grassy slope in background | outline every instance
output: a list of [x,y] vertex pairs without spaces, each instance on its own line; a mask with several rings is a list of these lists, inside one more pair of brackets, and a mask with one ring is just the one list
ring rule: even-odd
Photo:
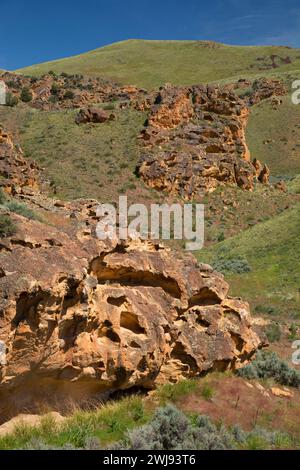
[[[24,68],[18,71],[31,75],[39,75],[52,70],[57,73],[66,72],[74,74],[99,75],[115,79],[125,84],[132,84],[149,88],[156,87],[168,82],[185,85],[226,79],[243,75],[271,75],[275,72],[291,72],[300,69],[300,50],[277,46],[231,46],[205,41],[162,41],[128,40],[109,45],[77,56],[53,61]],[[292,62],[286,64],[278,60],[279,68],[263,70],[265,64],[271,64],[270,55],[277,55],[284,59],[288,56]],[[264,56],[266,60],[261,60]]]

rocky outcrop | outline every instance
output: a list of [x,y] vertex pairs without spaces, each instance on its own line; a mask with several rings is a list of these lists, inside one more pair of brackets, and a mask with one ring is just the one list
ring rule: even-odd
[[264,78],[261,78],[254,81],[252,87],[253,91],[249,94],[248,101],[249,105],[252,106],[266,99],[271,98],[275,99],[276,98],[283,96],[287,94],[287,89],[283,82],[280,80]]
[[[260,345],[260,340],[252,329],[248,303],[228,296],[228,286],[223,277],[207,265],[198,265],[193,258],[178,259],[160,245],[137,241],[103,243],[90,235],[94,230],[82,229],[82,222],[70,235],[52,227],[14,215],[14,222],[18,229],[15,235],[1,241],[0,263],[1,267],[0,339],[2,352],[0,396],[2,407],[12,399],[24,404],[36,400],[52,401],[50,397],[74,397],[101,394],[135,386],[150,389],[159,383],[197,376],[207,371],[234,369],[246,363]],[[86,211],[82,210],[77,213],[77,221]]]
[[90,108],[86,108],[88,109],[84,109],[80,110],[78,114],[76,115],[75,120],[76,124],[89,123],[103,123],[107,121],[115,119],[115,115],[112,113],[108,113],[104,110],[102,109]]
[[[260,177],[257,169],[250,159],[250,153],[246,143],[245,130],[250,109],[233,92],[214,86],[196,86],[191,88],[166,86],[160,90],[155,99],[155,104],[151,107],[147,124],[141,135],[140,139],[146,151],[142,154],[136,171],[149,186],[190,199],[215,190],[219,185],[228,184],[234,184],[251,191],[255,180],[267,182],[268,168],[264,169],[264,178]],[[255,165],[263,166],[257,160]]]
[[10,72],[6,72],[0,75],[1,79],[7,86],[8,92],[20,100],[23,88],[29,89],[32,98],[26,105],[43,110],[86,107],[91,106],[96,103],[103,102],[119,101],[124,102],[129,101],[145,94],[145,90],[130,86],[122,86],[112,80],[105,79],[100,77],[94,78],[86,77],[77,74],[73,75],[64,73],[57,75],[53,73],[49,73],[39,77],[32,77],[20,75]]
[[36,191],[39,186],[39,173],[37,165],[29,160],[24,158],[23,153],[20,147],[15,145],[14,144],[10,135],[3,131],[0,126],[0,186],[8,193],[15,194],[19,194],[23,192],[29,192]]
[[238,92],[239,96],[244,102],[248,106],[253,106],[265,100],[270,99],[272,104],[281,104],[282,100],[281,97],[287,95],[288,91],[286,85],[282,80],[262,77],[254,80],[244,79],[242,78],[235,82],[229,83],[224,86],[227,91],[234,92]]

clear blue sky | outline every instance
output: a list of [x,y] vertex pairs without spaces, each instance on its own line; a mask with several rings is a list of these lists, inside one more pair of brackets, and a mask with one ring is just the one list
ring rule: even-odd
[[35,0],[0,0],[0,13],[1,17],[0,32],[1,45],[0,52],[0,68],[13,69],[36,63],[77,54],[114,42],[127,39],[209,39],[232,44],[279,44],[300,47],[300,0],[215,0],[81,0],[53,0],[46,2]]

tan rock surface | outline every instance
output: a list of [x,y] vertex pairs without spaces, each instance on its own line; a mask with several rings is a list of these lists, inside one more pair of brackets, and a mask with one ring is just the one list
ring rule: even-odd
[[245,130],[249,113],[249,109],[245,102],[232,92],[217,86],[208,86],[200,85],[189,88],[166,86],[153,99],[155,104],[151,107],[147,124],[140,137],[142,143],[145,149],[139,160],[137,169],[138,173],[149,186],[190,199],[215,190],[219,185],[230,184],[237,185],[243,189],[252,190],[255,180],[267,184],[269,173],[268,168],[257,161],[251,163],[249,150],[246,143]]
[[13,433],[15,430],[17,428],[24,425],[27,426],[32,426],[34,427],[40,425],[44,416],[54,421],[55,423],[60,424],[66,419],[57,412],[51,412],[43,416],[41,415],[21,414],[17,416],[6,422],[0,426],[0,437]]
[[271,390],[272,394],[275,396],[283,398],[291,398],[294,396],[293,392],[287,389],[281,389],[277,387],[272,387]]
[[0,186],[7,192],[12,194],[19,193],[25,190],[30,191],[34,190],[35,192],[39,187],[39,176],[38,167],[32,162],[24,158],[22,150],[13,143],[11,136],[0,128],[0,173],[1,177],[0,182]]
[[228,285],[220,274],[206,269],[202,271],[192,258],[180,260],[173,257],[170,251],[159,246],[141,242],[105,244],[89,236],[80,242],[80,231],[71,236],[52,227],[15,215],[13,219],[19,231],[7,241],[0,255],[2,274],[0,281],[1,298],[0,340],[6,349],[5,363],[0,368],[1,379],[0,394],[2,404],[15,394],[25,403],[26,397],[32,401],[43,392],[50,395],[40,400],[51,400],[52,393],[77,398],[136,386],[151,389],[158,383],[196,376],[206,371],[234,369],[247,362],[261,344],[259,339],[252,329],[248,303],[228,297]]

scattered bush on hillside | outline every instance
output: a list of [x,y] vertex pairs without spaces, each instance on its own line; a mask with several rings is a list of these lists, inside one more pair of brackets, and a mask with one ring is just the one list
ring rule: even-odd
[[55,83],[53,83],[51,87],[51,94],[53,95],[57,95],[59,93],[60,89],[59,85]]
[[289,333],[290,331],[289,338],[291,340],[296,340],[298,337],[298,332],[300,328],[298,324],[292,323],[289,328]]
[[257,354],[255,359],[249,364],[237,371],[237,375],[247,379],[273,379],[281,385],[295,387],[300,387],[300,374],[296,369],[292,368],[284,361],[277,356],[274,352],[260,351]]
[[7,87],[11,89],[18,89],[19,87],[19,83],[13,80],[8,80],[6,83]]
[[6,201],[6,197],[1,187],[0,190],[0,205],[4,205]]
[[233,257],[227,258],[223,257],[219,257],[219,258],[213,261],[212,265],[215,270],[225,274],[228,273],[235,273],[239,274],[246,273],[251,271],[251,267],[249,266],[248,262],[245,258],[239,257]]
[[29,208],[24,204],[12,200],[7,202],[6,201],[5,207],[12,212],[13,212],[27,218],[28,219],[38,219],[37,215]]
[[[47,416],[43,417],[41,424],[36,427],[23,424],[18,425],[11,434],[0,437],[0,449],[65,450],[98,450],[102,449],[119,450],[217,450],[236,449],[277,449],[294,447],[291,438],[281,432],[275,432],[256,427],[251,432],[245,432],[238,426],[228,427],[219,423],[215,424],[209,417],[196,414],[186,415],[171,404],[156,409],[155,413],[145,421],[145,415],[140,413],[143,405],[140,400],[132,399],[131,403],[135,409],[138,404],[138,416],[132,415],[132,407],[128,408],[128,401],[122,405],[104,407],[93,412],[77,412],[60,426]],[[112,431],[111,427],[112,423],[121,428],[116,432]],[[138,427],[133,428],[134,423],[141,423]],[[129,413],[132,420],[129,425],[128,419]]]
[[219,243],[225,240],[225,235],[223,231],[221,231],[217,237],[217,242]]
[[4,214],[0,214],[0,238],[9,236],[13,235],[16,231],[16,228],[14,224],[11,220],[9,216]]
[[276,342],[280,340],[281,336],[281,330],[279,325],[275,323],[272,323],[268,325],[265,330],[265,333],[270,343]]
[[278,309],[274,306],[270,305],[257,305],[254,310],[256,310],[254,311],[261,314],[276,315],[280,313]]
[[191,393],[196,390],[197,384],[197,380],[186,379],[174,384],[172,383],[167,383],[157,388],[157,393],[159,400],[162,405],[167,403],[171,401],[175,401],[187,394]]
[[31,90],[27,87],[23,87],[21,91],[20,97],[21,101],[25,102],[26,103],[32,101],[33,97]]
[[64,99],[74,99],[75,95],[75,93],[73,91],[69,90],[67,90],[64,95]]
[[10,92],[9,91],[6,95],[6,105],[10,107],[13,107],[17,105],[19,101],[17,96],[14,95]]
[[214,391],[212,387],[208,384],[204,384],[201,390],[201,395],[204,399],[208,401],[211,400],[214,394]]
[[128,450],[210,450],[251,449],[286,448],[290,445],[289,436],[280,432],[274,432],[259,428],[255,428],[250,432],[244,432],[238,425],[230,429],[223,425],[216,426],[208,416],[197,415],[190,419],[175,407],[170,404],[157,410],[151,422],[139,428],[129,431],[123,441],[116,444],[113,449]]

